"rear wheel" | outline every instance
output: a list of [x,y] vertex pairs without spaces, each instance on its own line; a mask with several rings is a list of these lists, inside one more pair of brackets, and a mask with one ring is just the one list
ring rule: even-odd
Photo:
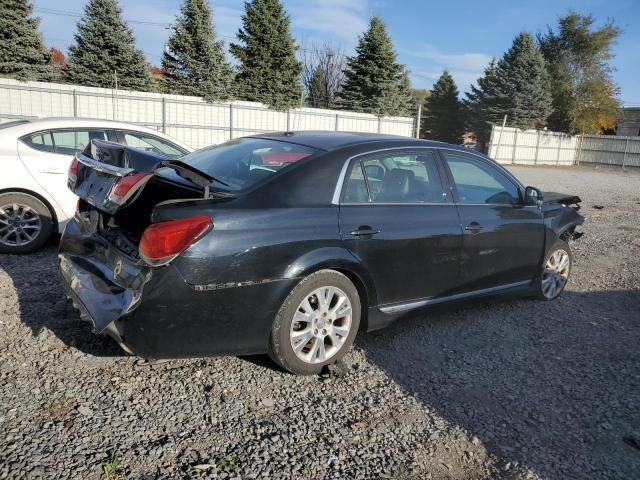
[[334,363],[345,355],[351,346],[358,331],[361,312],[360,301],[356,287],[347,277],[333,270],[322,270],[303,279],[292,291],[282,305],[274,321],[271,336],[269,354],[274,361],[290,372],[298,374],[309,375],[320,373],[324,366]]
[[52,214],[46,205],[38,199],[25,193],[6,193],[0,195],[0,253],[9,253],[16,254],[29,253],[43,246],[50,236],[53,228]]
[[550,250],[545,260],[538,285],[537,298],[544,300],[553,300],[560,296],[566,285],[571,270],[572,262],[572,255],[569,245],[563,241],[558,241]]

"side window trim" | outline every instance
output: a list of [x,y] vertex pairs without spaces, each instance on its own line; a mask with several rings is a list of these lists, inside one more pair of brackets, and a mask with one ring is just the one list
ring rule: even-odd
[[[454,199],[447,193],[450,186],[450,180],[445,176],[449,173],[445,170],[443,157],[437,147],[425,147],[412,145],[405,147],[393,147],[359,153],[352,156],[346,159],[337,182],[332,203],[342,205],[451,205],[455,205]],[[445,200],[444,202],[415,202],[397,203],[373,202],[365,170],[362,164],[363,157],[394,151],[400,151],[405,154],[412,152],[428,151],[432,153],[439,175],[439,181]],[[344,197],[346,193],[345,187],[353,170],[353,165],[358,162],[362,171],[369,201],[366,203],[344,202]]]
[[522,199],[522,190],[520,185],[514,181],[510,176],[505,174],[489,162],[479,156],[469,154],[465,152],[459,152],[455,150],[437,149],[443,166],[446,171],[446,176],[450,185],[449,187],[453,195],[456,205],[489,206],[505,206],[516,207],[517,205],[505,203],[461,203],[460,198],[454,178],[447,161],[445,151],[450,151],[463,157],[481,163],[485,166],[496,171],[511,183],[518,193],[520,200]]

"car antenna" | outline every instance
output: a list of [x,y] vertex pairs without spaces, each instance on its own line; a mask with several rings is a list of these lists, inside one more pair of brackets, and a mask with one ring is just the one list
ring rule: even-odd
[[288,136],[287,137],[295,135],[293,131],[286,131],[285,133],[284,131],[284,136]]

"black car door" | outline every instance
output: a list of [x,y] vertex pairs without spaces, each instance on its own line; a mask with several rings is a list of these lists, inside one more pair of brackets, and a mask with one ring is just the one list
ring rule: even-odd
[[362,261],[374,280],[379,304],[393,304],[445,294],[456,285],[461,251],[462,233],[456,209],[450,194],[445,194],[442,180],[445,174],[434,149],[397,149],[376,153],[364,154],[352,160],[343,185],[340,209],[340,223],[341,237],[346,247]]
[[453,191],[463,231],[463,251],[458,291],[467,292],[527,282],[538,273],[544,246],[544,230],[542,214],[538,206],[525,206],[521,201],[522,195],[521,188],[495,165],[479,156],[445,149],[441,151]]

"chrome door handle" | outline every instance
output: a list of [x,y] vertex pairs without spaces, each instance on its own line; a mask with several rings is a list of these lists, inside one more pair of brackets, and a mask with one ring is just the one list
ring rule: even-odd
[[362,226],[355,230],[350,232],[352,236],[371,236],[380,233],[380,230],[375,230],[370,227],[366,226]]
[[476,222],[471,222],[470,224],[464,227],[464,230],[474,234],[479,233],[482,229],[482,227]]

